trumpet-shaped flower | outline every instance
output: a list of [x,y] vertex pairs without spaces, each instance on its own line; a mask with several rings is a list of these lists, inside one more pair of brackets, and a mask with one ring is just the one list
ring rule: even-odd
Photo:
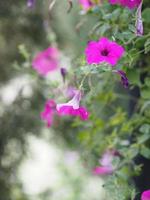
[[114,158],[119,156],[118,152],[117,152],[113,150],[109,150],[105,152],[102,157],[100,161],[100,163],[101,165],[96,167],[93,169],[93,173],[96,175],[108,175],[113,173],[115,169],[115,165],[114,167],[113,162]]
[[150,200],[150,190],[147,190],[143,192],[141,198],[141,200]]
[[87,120],[89,115],[88,111],[84,107],[80,106],[81,94],[81,92],[79,91],[77,91],[72,99],[67,103],[57,104],[56,108],[58,113],[61,115],[79,116],[81,120]]
[[99,41],[91,41],[89,42],[85,51],[86,59],[88,64],[99,64],[103,62],[105,62],[113,66],[117,64],[118,60],[123,56],[124,52],[124,48],[115,42],[111,41],[104,37],[102,38],[100,38]]
[[51,47],[50,47],[45,50],[37,54],[33,60],[32,63],[33,68],[41,75],[45,76],[46,75],[51,71],[56,70],[58,68],[59,60],[58,62],[59,57],[59,53],[57,48]]
[[53,118],[56,111],[56,105],[54,101],[55,100],[48,100],[45,105],[44,111],[41,113],[41,119],[46,121],[47,123],[47,127],[51,127],[51,126],[53,122]]
[[65,95],[69,98],[73,98],[75,95],[77,91],[77,89],[75,87],[71,86],[67,87],[67,88],[65,92]]
[[112,4],[118,4],[122,6],[127,7],[130,9],[134,9],[134,8],[138,7],[142,0],[110,0],[108,1]]

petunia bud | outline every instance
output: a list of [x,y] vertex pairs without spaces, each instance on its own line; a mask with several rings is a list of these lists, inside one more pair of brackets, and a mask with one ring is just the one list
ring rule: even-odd
[[116,73],[117,74],[121,77],[121,81],[122,85],[126,88],[128,88],[129,84],[129,82],[125,72],[121,70],[113,70],[112,72]]
[[67,72],[66,68],[61,68],[60,71],[61,74],[63,79],[63,82],[65,82],[65,77],[66,79]]
[[142,9],[142,2],[141,2],[137,10],[136,23],[136,35],[138,36],[142,36],[143,34],[143,24],[141,11]]

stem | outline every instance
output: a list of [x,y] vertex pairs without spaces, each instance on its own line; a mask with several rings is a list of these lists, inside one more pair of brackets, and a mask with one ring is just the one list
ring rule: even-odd
[[89,71],[87,74],[86,73],[82,80],[79,87],[79,90],[81,90],[84,82],[86,78],[87,78],[90,73]]

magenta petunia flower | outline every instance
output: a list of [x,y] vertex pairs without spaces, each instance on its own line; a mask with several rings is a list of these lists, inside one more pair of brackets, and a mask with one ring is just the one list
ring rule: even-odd
[[84,10],[87,11],[91,8],[97,5],[101,5],[102,4],[102,0],[79,0],[79,2]]
[[56,110],[56,102],[55,104],[54,100],[48,100],[45,105],[44,111],[41,113],[41,119],[46,121],[47,123],[47,127],[51,127],[51,126],[53,122],[53,118],[55,114]]
[[45,50],[37,54],[33,60],[32,63],[33,68],[41,75],[46,76],[49,72],[57,69],[59,64],[59,53],[57,48],[53,47],[50,47]]
[[109,175],[113,173],[115,169],[115,166],[113,165],[113,161],[115,157],[119,157],[120,156],[118,152],[114,150],[109,150],[105,152],[100,160],[100,163],[101,165],[94,168],[93,170],[93,174],[98,175]]
[[134,9],[134,8],[138,7],[142,0],[110,0],[108,1],[112,4],[118,4],[122,6],[127,7],[130,9]]
[[68,103],[58,104],[57,104],[56,108],[58,113],[61,115],[79,116],[81,120],[87,120],[89,116],[89,114],[85,107],[80,106],[81,94],[81,92],[79,91],[77,91],[74,96]]
[[129,81],[127,77],[125,72],[121,70],[113,70],[112,72],[116,73],[117,74],[121,77],[121,81],[122,85],[126,88],[128,88],[129,84]]
[[82,5],[83,9],[87,11],[88,10],[94,5],[91,0],[79,0],[79,3]]
[[97,166],[99,167],[95,167],[93,171],[93,174],[98,175],[110,175],[114,172],[113,171],[112,167],[106,166]]
[[150,190],[147,190],[143,192],[141,198],[141,200],[150,200]]
[[91,41],[89,42],[85,51],[86,59],[88,64],[99,64],[103,62],[105,62],[113,66],[117,64],[118,60],[123,56],[124,52],[124,48],[115,42],[111,41],[104,37],[102,38],[100,38],[99,41]]

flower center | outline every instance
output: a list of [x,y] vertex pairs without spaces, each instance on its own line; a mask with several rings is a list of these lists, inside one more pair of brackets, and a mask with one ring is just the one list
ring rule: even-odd
[[104,56],[108,56],[109,53],[107,49],[105,49],[101,51],[101,55]]

